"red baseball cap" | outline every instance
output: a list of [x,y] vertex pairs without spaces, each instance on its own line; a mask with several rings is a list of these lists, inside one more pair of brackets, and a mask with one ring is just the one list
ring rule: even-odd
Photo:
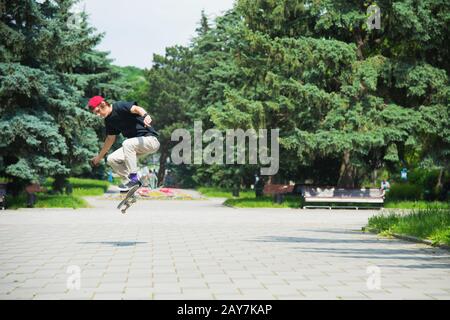
[[94,96],[89,100],[88,105],[91,109],[94,109],[99,106],[102,101],[104,101],[104,98],[101,96]]

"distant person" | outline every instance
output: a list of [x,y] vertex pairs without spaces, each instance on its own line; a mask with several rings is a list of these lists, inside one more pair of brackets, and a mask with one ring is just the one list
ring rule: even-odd
[[264,180],[256,174],[255,175],[255,182],[254,186],[255,190],[255,195],[256,197],[260,197],[263,196],[264,182]]
[[127,139],[122,143],[122,147],[116,150],[107,157],[107,162],[118,175],[123,179],[122,184],[118,186],[121,191],[128,191],[135,185],[143,186],[138,177],[137,157],[154,153],[159,149],[160,144],[157,138],[158,134],[151,125],[152,119],[142,107],[138,106],[136,102],[132,102],[120,101],[110,104],[102,96],[94,96],[89,101],[88,105],[92,112],[104,119],[106,130],[106,138],[103,146],[98,155],[90,160],[94,166],[98,165],[108,152],[115,141],[117,135],[121,133]]
[[404,167],[401,171],[401,179],[405,181],[407,181],[407,174],[408,170],[405,168]]
[[112,172],[110,169],[108,172],[108,180],[111,184],[113,181],[113,177]]
[[164,187],[171,187],[173,184],[173,180],[172,175],[170,170],[166,170],[166,172],[163,182]]
[[156,189],[156,187],[158,183],[158,176],[156,174],[155,170],[154,170],[150,172],[150,188],[155,189]]
[[385,179],[383,179],[381,183],[381,187],[380,188],[383,194],[384,196],[385,194],[385,193],[389,191],[390,187],[390,186],[389,182]]
[[140,180],[142,183],[144,187],[145,187],[149,186],[150,174],[151,174],[148,168],[149,167],[145,167],[147,166],[143,167],[140,173]]

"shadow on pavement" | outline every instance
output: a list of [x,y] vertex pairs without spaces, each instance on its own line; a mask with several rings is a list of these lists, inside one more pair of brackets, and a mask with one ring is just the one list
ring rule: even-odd
[[327,239],[317,238],[295,237],[273,236],[267,236],[269,237],[264,237],[257,239],[248,240],[248,241],[263,242],[276,242],[299,243],[330,243],[334,244],[343,243],[379,243],[384,240],[374,239]]
[[136,242],[118,241],[101,241],[99,242],[81,242],[78,244],[103,244],[108,245],[121,247],[128,246],[134,246],[140,244],[145,244],[148,242]]
[[[284,243],[295,244],[305,244],[305,247],[290,248],[301,251],[302,253],[325,254],[331,257],[336,257],[352,259],[370,259],[410,261],[418,261],[418,264],[400,265],[383,265],[386,267],[417,269],[450,269],[450,253],[441,249],[432,247],[404,249],[382,248],[342,248],[342,244],[352,244],[359,245],[381,243],[381,240],[361,239],[348,240],[346,239],[324,239],[300,237],[269,236],[258,239],[247,240],[247,241]],[[312,247],[309,245],[315,243],[320,244],[322,243],[335,244],[337,247]],[[382,244],[400,244],[395,241],[383,241]],[[346,233],[344,232],[336,232],[339,233]]]
[[302,231],[319,233],[323,233],[342,234],[364,234],[364,232],[360,229],[349,229],[345,230],[339,229],[296,229],[296,231]]

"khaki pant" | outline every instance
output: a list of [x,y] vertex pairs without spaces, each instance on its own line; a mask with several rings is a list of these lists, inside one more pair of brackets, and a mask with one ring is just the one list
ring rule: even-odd
[[144,137],[138,137],[126,139],[122,144],[122,147],[118,149],[112,153],[107,157],[107,163],[111,166],[115,173],[116,173],[124,179],[128,179],[129,173],[137,173],[137,158],[156,152],[159,148],[160,144],[156,137],[150,136]]

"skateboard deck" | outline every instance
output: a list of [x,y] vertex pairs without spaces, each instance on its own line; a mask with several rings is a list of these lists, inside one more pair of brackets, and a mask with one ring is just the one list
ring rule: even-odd
[[[135,198],[135,193],[139,188],[141,186],[137,185],[133,187],[126,193],[125,199],[122,200],[117,207],[117,208],[121,210],[122,214],[125,214],[127,209],[134,203],[137,201],[136,196]],[[124,208],[120,208],[124,206],[126,206]]]

